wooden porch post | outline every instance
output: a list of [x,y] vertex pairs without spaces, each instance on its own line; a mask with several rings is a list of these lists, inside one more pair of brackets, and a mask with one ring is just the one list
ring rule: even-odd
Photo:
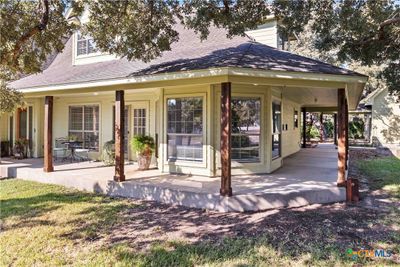
[[124,90],[116,91],[115,114],[115,168],[115,172],[114,181],[119,182],[125,181],[124,166],[124,132],[125,124],[124,117],[125,119],[124,112],[125,107],[124,94]]
[[303,139],[302,148],[306,148],[306,108],[302,108],[303,123],[302,128],[302,133]]
[[346,179],[345,175],[346,171],[346,161],[345,163],[346,157],[346,138],[345,134],[346,126],[345,127],[346,115],[345,117],[346,110],[345,105],[346,107],[345,96],[345,89],[341,88],[338,91],[338,171],[337,186],[346,186]]
[[227,82],[221,84],[221,142],[220,146],[221,160],[221,183],[220,194],[223,196],[232,196],[231,179],[231,83]]
[[324,136],[323,125],[323,112],[321,112],[320,115],[320,128],[321,130],[320,133],[321,131],[320,136],[320,141],[322,142],[324,141],[324,137],[323,134]]
[[339,144],[337,142],[337,116],[336,112],[333,116],[334,120],[334,143],[335,145]]
[[345,161],[346,165],[345,166],[346,170],[348,169],[348,165],[349,151],[349,119],[348,106],[348,102],[346,98],[345,100],[345,138],[346,146]]
[[53,96],[45,96],[45,104],[44,125],[44,169],[43,167],[44,172],[52,172],[54,171],[52,154],[52,132],[53,110]]

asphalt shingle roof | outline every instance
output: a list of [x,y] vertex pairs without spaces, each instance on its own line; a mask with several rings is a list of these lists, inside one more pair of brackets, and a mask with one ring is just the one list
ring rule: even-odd
[[227,38],[225,29],[212,28],[207,40],[201,41],[193,31],[178,26],[180,37],[179,41],[173,44],[171,51],[164,52],[162,56],[150,62],[146,63],[139,61],[129,61],[125,58],[82,65],[73,65],[72,58],[72,38],[69,39],[63,52],[59,53],[52,62],[43,72],[25,77],[11,83],[12,87],[19,89],[35,87],[94,81],[173,72],[221,67],[236,67],[265,70],[288,71],[306,73],[333,74],[340,75],[362,76],[361,74],[312,59],[276,49],[253,41],[247,37],[235,37],[231,39]]

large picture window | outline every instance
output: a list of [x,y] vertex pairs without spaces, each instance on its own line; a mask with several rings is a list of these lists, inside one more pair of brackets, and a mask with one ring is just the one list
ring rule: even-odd
[[92,150],[98,151],[99,147],[99,106],[95,105],[87,105],[83,106],[69,106],[69,130],[68,134],[71,136],[75,136],[77,140],[83,142],[83,147]]
[[232,159],[241,162],[256,162],[260,160],[260,130],[261,98],[250,98],[232,97]]
[[95,43],[92,37],[82,35],[79,31],[77,34],[77,56],[86,55],[93,54],[91,53],[96,53],[97,51]]
[[274,100],[272,104],[272,117],[273,121],[272,130],[272,159],[277,158],[281,156],[281,102],[276,100]]
[[169,161],[178,161],[176,160],[199,162],[203,161],[203,97],[184,97],[182,98],[167,98],[167,139],[168,143],[167,152]]

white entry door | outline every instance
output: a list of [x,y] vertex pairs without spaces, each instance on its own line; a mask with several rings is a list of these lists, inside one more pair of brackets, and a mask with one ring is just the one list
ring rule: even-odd
[[[138,101],[136,102],[132,102],[131,107],[132,121],[131,126],[132,124],[131,133],[131,138],[132,138],[136,135],[148,135],[150,134],[149,129],[150,131],[149,124],[149,102],[147,101]],[[132,153],[131,154],[131,159],[135,160],[136,158],[136,153],[131,149]]]

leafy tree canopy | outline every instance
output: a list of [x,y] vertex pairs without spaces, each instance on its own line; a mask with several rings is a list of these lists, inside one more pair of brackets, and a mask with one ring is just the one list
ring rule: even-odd
[[280,31],[282,35],[287,36],[299,34],[309,25],[309,30],[313,35],[312,41],[313,46],[324,59],[333,60],[337,62],[358,65],[359,70],[363,67],[373,67],[367,68],[368,72],[372,71],[375,77],[383,78],[391,92],[400,92],[400,10],[399,1],[389,0],[344,0],[336,1],[328,0],[296,1],[282,1],[278,3],[279,8],[275,9],[275,15],[283,22]]
[[[263,22],[266,16],[273,13],[281,22],[280,32],[287,37],[302,32],[305,26],[310,20],[314,21],[312,28],[316,35],[315,47],[321,51],[337,51],[339,61],[348,62],[354,60],[359,61],[363,65],[386,64],[382,74],[391,90],[400,90],[400,10],[395,0],[292,0],[176,0],[122,0],[118,1],[104,0],[82,0],[78,1],[66,0],[0,0],[0,30],[1,34],[0,51],[0,71],[14,75],[4,75],[0,78],[7,81],[13,78],[15,74],[31,74],[39,71],[49,55],[63,49],[65,41],[73,31],[79,28],[82,32],[92,36],[100,50],[132,59],[150,61],[170,49],[171,45],[179,39],[179,34],[175,29],[174,24],[181,23],[197,32],[202,39],[207,38],[210,25],[226,28],[228,36],[243,35],[245,30],[254,28]],[[82,14],[84,7],[88,9],[90,21],[83,26],[72,22]],[[67,11],[72,7],[73,13]]]

